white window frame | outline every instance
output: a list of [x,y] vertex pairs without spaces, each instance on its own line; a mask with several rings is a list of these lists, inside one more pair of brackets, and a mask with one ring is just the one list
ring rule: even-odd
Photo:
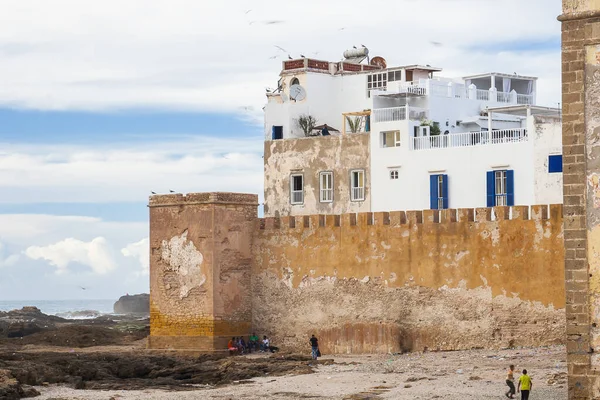
[[494,170],[494,177],[495,195],[494,204],[497,206],[505,206],[508,204],[507,191],[507,170]]
[[374,90],[386,91],[387,87],[388,77],[387,72],[383,72],[381,73],[376,73],[367,75],[367,92]]
[[[304,205],[304,178],[303,174],[299,173],[295,173],[290,175],[290,203],[293,205]],[[294,177],[300,177],[302,181],[302,190],[294,190]]]
[[[350,197],[351,201],[356,202],[365,200],[365,169],[356,169],[350,171]],[[354,179],[356,173],[359,177],[362,175],[362,186],[354,186]],[[359,182],[361,179],[358,179]]]
[[395,180],[399,179],[399,170],[397,169],[390,169],[390,178],[391,180]]
[[[324,171],[319,173],[319,178],[320,200],[321,203],[333,203],[333,171]],[[323,178],[328,177],[324,183]],[[326,183],[327,187],[323,184]]]
[[[382,147],[385,148],[400,147],[401,143],[400,131],[396,130],[392,131],[383,131],[381,132],[382,140]],[[394,134],[393,143],[387,143],[387,135],[391,133],[392,133]]]

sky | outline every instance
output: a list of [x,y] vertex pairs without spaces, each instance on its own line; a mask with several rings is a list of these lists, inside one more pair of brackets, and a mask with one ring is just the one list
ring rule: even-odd
[[266,101],[264,89],[276,87],[282,60],[299,55],[338,62],[344,50],[365,44],[373,55],[383,56],[389,65],[427,64],[443,68],[442,76],[455,77],[487,72],[506,72],[538,77],[538,105],[557,106],[560,100],[560,0],[356,0],[301,1],[95,0],[2,0],[0,28],[0,300],[116,299],[123,294],[148,292],[148,195],[154,193],[223,191],[263,194],[262,109]]

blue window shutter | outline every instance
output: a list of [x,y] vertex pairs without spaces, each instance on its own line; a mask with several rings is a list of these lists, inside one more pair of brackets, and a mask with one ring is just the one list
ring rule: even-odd
[[277,139],[276,136],[276,127],[274,126],[272,126],[272,140],[276,140]]
[[563,172],[562,157],[562,155],[550,155],[549,157],[548,170],[549,173],[558,173]]
[[449,206],[448,189],[448,175],[443,175],[442,186],[443,191],[442,195],[443,199],[443,208],[448,210]]
[[507,198],[507,205],[510,206],[514,206],[514,171],[512,170],[507,170],[506,173],[506,182],[507,188],[506,186]]
[[487,207],[491,207],[495,206],[495,176],[494,171],[488,171],[487,174]]
[[437,175],[430,175],[430,208],[434,210],[439,208],[438,207],[438,194]]

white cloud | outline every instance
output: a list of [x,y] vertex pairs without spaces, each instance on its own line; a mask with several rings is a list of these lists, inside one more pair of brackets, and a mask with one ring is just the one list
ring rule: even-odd
[[31,246],[26,249],[24,253],[26,256],[34,260],[44,259],[48,261],[50,265],[55,266],[57,275],[68,271],[68,266],[73,263],[77,263],[89,266],[96,274],[104,274],[115,269],[116,264],[111,253],[110,246],[104,237],[98,237],[89,242],[85,242],[72,238],[68,238],[54,244],[43,246]]
[[149,275],[149,238],[145,238],[137,242],[128,244],[127,246],[121,249],[122,255],[126,257],[130,257],[134,258],[138,260],[141,266],[141,275]]
[[120,144],[118,148],[98,145],[91,146],[51,145],[21,145],[3,144],[0,153],[0,188],[4,188],[0,202],[9,203],[36,202],[42,199],[46,202],[89,202],[146,201],[150,192],[167,193],[170,189],[180,192],[223,191],[235,191],[255,193],[261,191],[263,182],[262,140],[258,138],[226,139],[203,137],[190,137],[158,143]]
[[[245,0],[211,2],[192,0],[151,0],[139,1],[105,0],[93,4],[79,0],[7,0],[2,3],[0,43],[0,104],[47,109],[109,109],[128,107],[145,107],[242,112],[240,107],[251,107],[252,116],[258,116],[264,101],[264,86],[275,86],[282,60],[288,57],[273,46],[280,45],[294,56],[304,54],[333,61],[339,60],[343,50],[364,42],[373,53],[384,56],[391,65],[419,63],[436,64],[455,75],[493,71],[517,72],[540,76],[540,101],[553,105],[559,101],[560,84],[558,51],[548,52],[523,51],[507,53],[495,48],[501,42],[521,42],[545,40],[560,35],[560,25],[555,18],[561,11],[561,0],[504,0],[500,9],[496,0],[372,0],[368,4],[355,0],[285,2],[270,0],[249,3]],[[442,42],[442,47],[431,46],[430,41]]]
[[6,245],[4,243],[0,242],[0,268],[5,267],[9,267],[14,265],[18,262],[20,258],[20,254],[13,254],[7,255]]

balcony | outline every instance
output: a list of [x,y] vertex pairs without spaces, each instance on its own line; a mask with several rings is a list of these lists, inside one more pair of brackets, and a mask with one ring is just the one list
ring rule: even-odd
[[507,129],[501,130],[472,132],[433,136],[417,137],[412,138],[411,143],[411,150],[424,150],[474,146],[526,142],[528,141],[527,129],[522,128],[516,129]]
[[421,80],[410,82],[388,82],[386,86],[378,89],[380,96],[387,96],[391,97],[398,96],[402,97],[429,96],[469,99],[480,101],[513,105],[534,105],[535,101],[535,94],[520,94],[515,91],[504,92],[493,89],[485,90],[479,89],[474,85],[467,86],[464,84],[451,81],[435,79],[421,79]]
[[411,120],[415,120],[420,121],[427,118],[428,115],[427,110],[420,108],[405,106],[398,107],[382,108],[373,110],[373,122],[389,122]]

